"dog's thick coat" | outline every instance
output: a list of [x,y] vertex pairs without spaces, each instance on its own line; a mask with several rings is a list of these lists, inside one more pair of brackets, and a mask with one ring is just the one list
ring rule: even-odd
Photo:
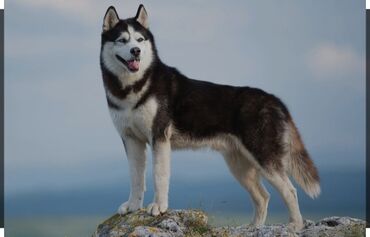
[[159,59],[152,34],[148,28],[148,19],[146,10],[141,4],[135,17],[121,20],[113,6],[108,9],[104,18],[100,59],[104,85],[111,117],[123,141],[129,162],[131,179],[131,191],[129,200],[120,206],[118,212],[124,214],[142,207],[145,188],[146,144],[150,144],[153,152],[153,161],[155,194],[154,199],[147,209],[153,216],[167,211],[170,170],[170,155],[171,149],[210,147],[222,153],[233,175],[250,194],[255,205],[255,216],[253,224],[262,225],[266,218],[269,195],[260,181],[261,176],[265,177],[281,194],[289,209],[293,229],[300,229],[303,224],[299,208],[296,190],[290,181],[288,175],[292,175],[309,196],[316,197],[320,192],[318,173],[304,146],[297,129],[285,105],[276,97],[259,89],[247,87],[236,87],[189,79],[174,68],[166,65]]

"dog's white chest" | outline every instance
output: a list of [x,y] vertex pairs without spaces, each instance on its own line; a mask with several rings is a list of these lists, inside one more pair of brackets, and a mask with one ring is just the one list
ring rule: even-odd
[[124,109],[120,110],[110,109],[110,114],[114,124],[121,137],[126,136],[134,136],[139,139],[147,143],[151,143],[152,137],[152,129],[153,121],[157,112],[158,105],[157,101],[153,98],[149,98],[145,103],[137,108],[128,107]]

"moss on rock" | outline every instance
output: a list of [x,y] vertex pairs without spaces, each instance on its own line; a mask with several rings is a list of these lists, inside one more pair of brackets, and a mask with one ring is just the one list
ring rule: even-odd
[[316,237],[320,236],[351,237],[361,237],[365,235],[365,221],[348,217],[331,217],[323,219],[315,223],[306,219],[305,226],[302,231],[292,234],[286,224],[280,224],[257,227],[244,226],[234,227],[212,227],[208,225],[208,217],[204,212],[197,210],[170,210],[163,214],[155,217],[148,215],[143,209],[139,211],[122,216],[118,214],[114,215],[99,225],[93,237],[203,237],[235,237],[262,236],[266,237],[285,236],[295,236]]

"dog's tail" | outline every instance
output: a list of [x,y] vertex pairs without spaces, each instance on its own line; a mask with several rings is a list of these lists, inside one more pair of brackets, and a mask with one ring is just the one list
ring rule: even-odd
[[305,148],[297,128],[291,119],[288,124],[289,137],[290,142],[289,146],[290,146],[289,172],[296,181],[308,195],[312,198],[318,197],[321,191],[320,184],[320,180],[318,172],[306,149]]

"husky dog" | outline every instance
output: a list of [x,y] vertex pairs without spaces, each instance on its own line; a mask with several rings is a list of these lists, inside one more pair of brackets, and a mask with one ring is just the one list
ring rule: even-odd
[[299,208],[296,190],[287,176],[291,175],[309,196],[313,198],[319,195],[320,189],[318,172],[305,148],[292,118],[285,105],[275,96],[259,89],[248,87],[236,87],[189,79],[174,68],[166,65],[159,58],[152,33],[148,29],[148,16],[144,6],[140,5],[135,17],[121,20],[113,6],[109,7],[105,15],[101,37],[101,48],[100,61],[105,91],[111,117],[125,147],[128,160],[131,179],[131,190],[128,201],[123,203],[117,211],[122,215],[142,208],[145,190],[146,144],[150,144],[153,155],[153,174],[155,192],[153,201],[147,208],[147,212],[155,216],[165,212],[168,207],[168,200],[170,169],[170,154],[172,149],[211,147],[222,154],[231,172],[237,180],[250,194],[255,206],[255,216],[252,224],[256,226],[263,225],[266,219],[269,194],[261,182],[262,176],[277,189],[285,201],[290,213],[290,226],[297,230],[304,226]]

